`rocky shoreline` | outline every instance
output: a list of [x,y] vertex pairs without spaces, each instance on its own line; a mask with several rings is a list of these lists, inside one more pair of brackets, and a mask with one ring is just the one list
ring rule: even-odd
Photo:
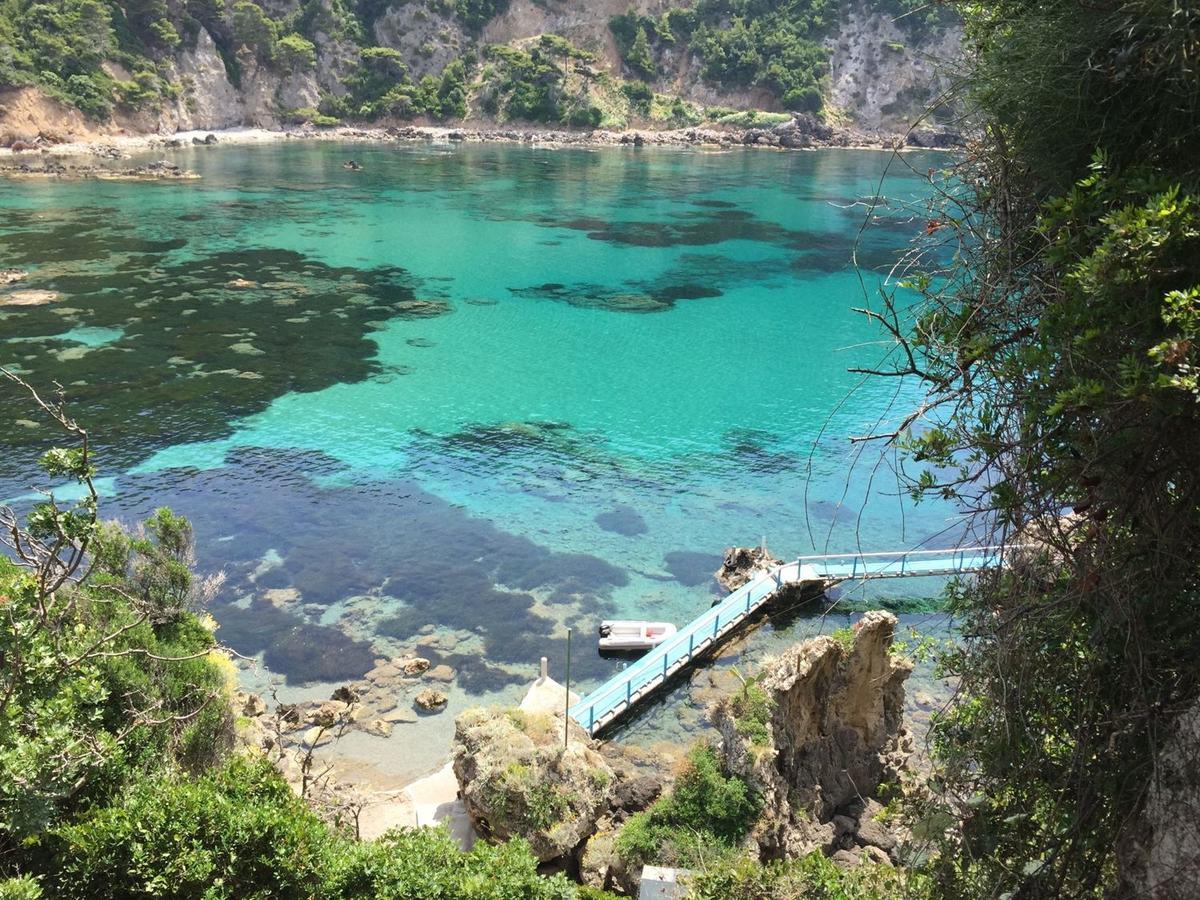
[[282,130],[248,129],[208,132],[182,132],[171,135],[149,134],[116,134],[96,140],[78,141],[58,133],[7,137],[0,149],[0,157],[9,156],[15,161],[0,163],[0,177],[31,177],[129,179],[197,178],[196,174],[165,160],[133,167],[114,168],[98,163],[62,164],[54,158],[81,156],[107,160],[123,160],[134,154],[224,144],[244,145],[293,140],[454,143],[507,143],[543,147],[665,147],[728,150],[743,148],[802,150],[830,148],[888,150],[954,150],[966,145],[965,135],[949,128],[915,128],[903,134],[880,135],[832,126],[805,114],[795,114],[790,120],[771,125],[743,127],[712,125],[665,130],[581,130],[467,124],[457,127],[402,125],[379,127],[354,127],[318,128],[308,125]]

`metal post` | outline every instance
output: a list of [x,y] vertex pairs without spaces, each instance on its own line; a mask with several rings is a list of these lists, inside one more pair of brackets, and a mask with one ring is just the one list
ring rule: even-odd
[[548,657],[542,656],[540,660],[540,678],[545,680],[548,676]]
[[566,656],[566,680],[565,691],[564,746],[564,750],[568,747],[569,742],[570,696],[571,662],[571,642],[572,630],[568,628],[567,633]]

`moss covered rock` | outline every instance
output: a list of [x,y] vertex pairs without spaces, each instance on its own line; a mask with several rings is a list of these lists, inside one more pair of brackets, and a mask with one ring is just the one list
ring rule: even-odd
[[453,767],[465,806],[477,830],[486,837],[501,841],[513,837],[525,837],[541,862],[568,854],[595,830],[596,822],[608,806],[614,773],[585,732],[570,720],[568,745],[564,748],[564,717],[509,709],[473,708],[462,713],[456,721]]

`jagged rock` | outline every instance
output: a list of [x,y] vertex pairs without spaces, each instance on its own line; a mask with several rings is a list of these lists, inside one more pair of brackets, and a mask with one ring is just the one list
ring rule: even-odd
[[264,715],[267,710],[267,705],[261,696],[253,693],[240,691],[235,694],[235,703],[240,715],[249,718],[253,718]]
[[615,774],[581,726],[569,719],[567,747],[563,747],[564,725],[563,717],[524,711],[474,708],[458,716],[453,747],[453,767],[465,806],[479,833],[501,842],[517,835],[527,839],[539,860],[546,861],[568,854],[595,831],[597,821],[607,806]]
[[897,839],[886,827],[876,820],[869,818],[864,818],[859,821],[855,837],[856,841],[861,845],[865,847],[877,848],[885,852],[892,850],[897,846]]
[[726,550],[721,568],[717,570],[714,577],[729,593],[737,590],[759,574],[783,562],[773,557],[765,547],[746,548],[733,547]]
[[400,661],[399,666],[404,675],[409,676],[419,675],[429,669],[431,664],[429,660],[420,656]]
[[649,775],[643,775],[620,780],[616,783],[613,793],[612,803],[614,807],[629,812],[635,812],[643,810],[649,807],[662,791],[663,786],[661,781]]
[[334,736],[327,728],[323,728],[319,726],[315,726],[308,729],[303,735],[302,742],[306,747],[311,748],[323,746],[331,742]]
[[427,689],[418,693],[414,698],[414,702],[417,707],[425,711],[439,711],[445,707],[448,701],[447,695],[435,689]]
[[876,832],[885,828],[872,818],[882,807],[859,799],[872,796],[883,781],[896,782],[911,752],[911,740],[903,728],[903,683],[913,669],[910,662],[889,655],[897,619],[887,612],[868,612],[855,627],[853,645],[848,648],[832,637],[819,637],[796,645],[766,664],[754,688],[766,694],[767,719],[746,727],[762,704],[744,705],[739,692],[725,699],[710,712],[722,736],[722,755],[726,770],[743,778],[763,799],[766,812],[752,833],[765,856],[801,856],[814,850],[834,851],[850,832],[842,816],[858,817],[857,832],[867,831],[860,841],[891,850],[897,839]]
[[350,704],[336,700],[330,700],[322,704],[310,714],[309,720],[312,724],[328,728],[337,723],[339,719],[346,715]]
[[580,882],[596,889],[621,892],[632,897],[638,894],[640,867],[632,873],[617,852],[615,846],[616,838],[620,830],[620,824],[608,817],[601,817],[595,832],[576,852]]
[[860,852],[860,856],[865,860],[876,864],[887,865],[892,865],[891,860],[887,853],[875,846],[867,845]]
[[1128,823],[1119,843],[1117,853],[1120,887],[1114,896],[1145,898],[1149,900],[1187,900],[1200,896],[1200,830],[1197,826],[1197,813],[1200,805],[1200,701],[1177,719],[1173,732],[1163,743],[1154,764],[1147,795],[1140,813]]
[[353,687],[346,685],[336,689],[331,696],[331,700],[337,701],[349,704],[357,703],[360,699],[360,695]]
[[960,147],[964,146],[966,142],[964,137],[961,133],[949,128],[918,128],[909,132],[906,139],[908,145],[921,148],[944,149]]
[[795,134],[804,135],[822,141],[831,141],[835,136],[835,129],[831,126],[812,115],[807,113],[793,113],[793,123],[795,127]]
[[846,834],[852,834],[856,831],[858,826],[856,820],[848,816],[842,815],[835,815],[832,820],[835,832],[839,836]]
[[857,854],[848,850],[843,849],[835,852],[831,855],[831,860],[835,863],[845,868],[852,868],[861,864],[861,857]]

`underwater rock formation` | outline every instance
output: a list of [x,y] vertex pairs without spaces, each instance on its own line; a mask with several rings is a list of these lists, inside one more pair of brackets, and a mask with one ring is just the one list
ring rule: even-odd
[[709,714],[722,735],[722,753],[725,770],[744,779],[763,798],[765,812],[752,833],[765,858],[798,857],[818,849],[829,854],[862,846],[862,855],[877,856],[869,847],[894,855],[898,841],[879,820],[882,806],[872,798],[883,783],[896,781],[914,748],[903,723],[904,682],[913,669],[911,663],[890,654],[897,619],[888,612],[869,612],[856,624],[851,645],[825,635],[796,645],[765,665],[761,676],[715,706]]
[[566,855],[594,832],[598,819],[607,807],[615,773],[584,730],[570,719],[567,748],[563,748],[564,726],[563,716],[509,709],[472,708],[457,717],[453,749],[453,767],[464,803],[477,832],[499,842],[518,835],[528,840],[535,855],[543,862]]

